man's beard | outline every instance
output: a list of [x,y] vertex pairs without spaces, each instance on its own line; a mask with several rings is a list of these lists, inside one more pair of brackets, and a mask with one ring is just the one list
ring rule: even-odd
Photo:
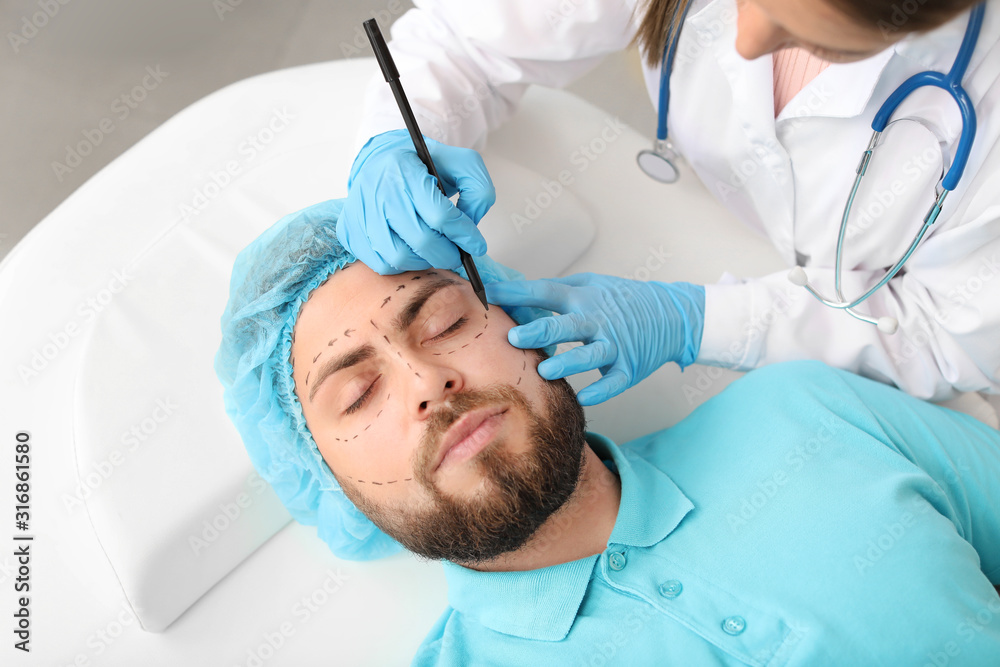
[[[485,389],[454,394],[447,405],[429,417],[427,427],[414,461],[414,479],[430,493],[432,509],[415,511],[400,507],[389,508],[370,501],[358,493],[356,488],[342,484],[345,494],[378,527],[413,553],[431,559],[441,559],[470,564],[484,562],[522,547],[545,521],[569,499],[578,484],[582,469],[584,446],[585,417],[572,389],[564,379],[545,383],[546,418],[538,414],[521,391],[510,385],[495,385]],[[434,484],[431,473],[443,437],[448,428],[470,410],[493,405],[519,408],[527,417],[529,450],[520,456],[509,453],[502,440],[493,441],[473,458],[485,481],[486,490],[467,500],[449,497]]]

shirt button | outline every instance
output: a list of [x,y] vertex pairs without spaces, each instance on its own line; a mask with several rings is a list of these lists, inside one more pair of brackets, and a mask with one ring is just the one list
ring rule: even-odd
[[722,624],[722,627],[725,632],[731,635],[737,635],[743,632],[746,626],[745,619],[740,616],[732,616],[725,619]]
[[677,580],[670,580],[660,585],[659,593],[664,597],[671,599],[678,597],[683,590],[683,586],[681,582]]
[[618,552],[614,552],[609,555],[609,564],[612,570],[619,571],[625,568],[627,561],[624,553]]

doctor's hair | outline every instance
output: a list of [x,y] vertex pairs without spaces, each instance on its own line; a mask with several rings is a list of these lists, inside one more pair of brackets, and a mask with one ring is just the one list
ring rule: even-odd
[[[860,25],[869,26],[874,30],[880,30],[886,39],[899,32],[924,32],[937,28],[964,11],[976,5],[981,0],[917,0],[903,5],[897,0],[818,0],[826,2]],[[660,65],[664,52],[672,38],[671,19],[676,10],[678,16],[683,15],[685,7],[694,0],[646,0],[637,4],[635,12],[643,12],[633,43],[637,43],[643,53],[643,59],[649,66],[654,68]]]

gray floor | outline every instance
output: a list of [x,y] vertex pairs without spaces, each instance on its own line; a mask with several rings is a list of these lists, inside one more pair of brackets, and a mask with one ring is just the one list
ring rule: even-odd
[[[258,73],[313,62],[363,55],[353,44],[362,20],[376,15],[384,31],[411,3],[401,0],[0,0],[0,25],[5,44],[0,45],[0,185],[0,258],[8,252],[26,233],[86,180],[172,115],[218,88]],[[614,56],[570,89],[640,129],[655,132],[655,115],[642,84],[635,51]],[[82,152],[93,146],[88,155],[70,153],[82,143]]]

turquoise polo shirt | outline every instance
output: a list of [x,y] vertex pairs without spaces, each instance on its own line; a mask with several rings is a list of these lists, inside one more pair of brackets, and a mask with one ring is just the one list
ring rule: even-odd
[[450,604],[414,657],[413,665],[695,665],[930,665],[1000,665],[1000,598],[992,585],[1000,583],[1000,433],[965,415],[916,400],[892,388],[814,361],[772,365],[749,373],[673,427],[619,446],[599,435],[587,434],[588,445],[621,477],[621,505],[607,547],[601,554],[536,570],[489,574],[445,562]]

